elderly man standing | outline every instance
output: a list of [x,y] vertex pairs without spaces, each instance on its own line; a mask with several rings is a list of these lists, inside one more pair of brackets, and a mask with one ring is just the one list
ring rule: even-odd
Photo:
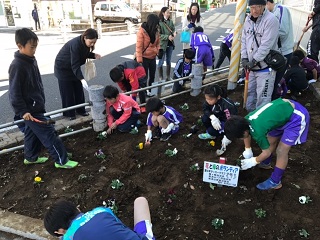
[[250,13],[246,18],[244,23],[241,41],[241,57],[242,65],[245,69],[250,71],[249,79],[248,94],[246,109],[250,112],[263,105],[270,102],[274,86],[275,78],[275,71],[268,67],[268,65],[263,61],[271,49],[277,50],[277,44],[279,29],[279,22],[275,15],[269,12],[266,8],[266,0],[249,0]]

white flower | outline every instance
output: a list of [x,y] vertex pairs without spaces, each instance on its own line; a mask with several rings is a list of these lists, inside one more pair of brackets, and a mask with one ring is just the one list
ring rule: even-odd
[[307,197],[305,196],[300,196],[299,199],[300,204],[305,204],[307,200]]
[[108,136],[107,135],[107,132],[105,131],[104,131],[100,134],[104,137]]
[[175,147],[172,153],[174,154],[172,155],[176,155],[178,151]]

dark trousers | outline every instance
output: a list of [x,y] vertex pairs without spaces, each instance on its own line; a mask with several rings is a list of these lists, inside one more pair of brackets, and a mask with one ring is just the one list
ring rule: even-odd
[[219,69],[221,65],[225,59],[227,57],[230,62],[231,52],[229,48],[225,43],[221,43],[220,47],[220,51],[218,60],[215,67],[217,69],[218,67]]
[[[147,77],[142,78],[138,79],[139,83],[139,88],[145,88],[147,85]],[[146,101],[146,91],[141,91],[140,90],[139,95],[140,104],[143,103],[147,102]]]
[[[203,123],[206,128],[207,133],[208,133],[212,136],[220,136],[221,134],[221,130],[218,130],[220,131],[214,129],[211,123],[211,120],[209,116],[205,115],[202,116],[202,121]],[[224,125],[221,121],[221,126],[223,126]]]
[[147,86],[151,86],[155,79],[156,65],[156,58],[153,59],[143,58],[143,62],[142,64],[145,70],[146,74],[146,75],[147,80],[149,75],[149,80]]
[[[85,102],[85,98],[82,84],[80,80],[72,81],[62,81],[58,80],[59,86],[60,94],[62,102],[62,107],[65,108],[84,103]],[[68,117],[75,117],[76,112],[80,114],[84,114],[85,112],[85,107],[74,109],[63,112],[63,116]]]
[[[55,130],[52,124],[47,125],[47,124],[38,123],[34,121],[25,121],[24,138],[24,152],[25,158],[29,161],[36,161],[38,157],[41,150],[42,145],[47,149],[49,153],[53,158],[56,163],[63,165],[67,162],[67,152],[63,144],[63,143],[58,134]],[[32,116],[44,122],[47,118],[43,114],[34,115]]]
[[307,49],[307,57],[313,59],[319,63],[319,57],[318,59],[320,48],[320,25],[317,25],[312,31],[310,38],[308,42]]
[[[117,127],[117,129],[121,132],[128,132],[130,131],[136,126],[138,118],[139,118],[140,114],[138,111],[133,108],[132,111],[131,115],[123,124],[119,124]],[[110,113],[116,121],[118,119],[123,115],[123,111],[119,112],[115,110],[113,106],[111,106],[110,109]]]
[[277,90],[278,89],[278,85],[280,82],[286,71],[288,67],[292,57],[292,53],[289,54],[285,55],[284,55],[287,60],[286,66],[282,68],[277,71],[276,74],[274,85],[274,87],[272,95],[272,100],[274,100],[280,97]]
[[38,30],[42,29],[40,27],[40,23],[39,19],[34,19],[35,25],[35,29],[37,30],[40,29]]

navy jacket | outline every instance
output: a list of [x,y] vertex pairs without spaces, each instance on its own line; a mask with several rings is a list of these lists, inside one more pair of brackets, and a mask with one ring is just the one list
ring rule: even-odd
[[9,68],[9,99],[12,106],[16,115],[21,117],[28,112],[34,115],[38,113],[45,113],[45,98],[43,86],[40,73],[38,67],[36,59],[33,57],[29,57],[25,55],[21,54],[17,51],[14,55],[14,59],[11,64]]
[[232,115],[236,115],[237,113],[237,108],[233,101],[230,99],[221,97],[217,102],[216,104],[212,105],[210,105],[205,101],[203,105],[203,110],[204,114],[210,117],[210,115],[214,114],[219,120],[224,122]]
[[61,49],[55,59],[54,72],[55,76],[57,77],[59,81],[75,81],[84,79],[81,69],[81,65],[85,64],[87,58],[95,58],[95,54],[92,52],[90,52],[90,48],[86,46],[84,42],[81,41],[81,36],[72,39],[67,42]]

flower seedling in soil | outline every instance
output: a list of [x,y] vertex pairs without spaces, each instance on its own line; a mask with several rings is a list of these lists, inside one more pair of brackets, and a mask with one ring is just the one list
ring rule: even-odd
[[188,133],[190,134],[183,134],[184,139],[185,138],[188,138],[192,136],[192,133]]
[[266,211],[261,208],[257,209],[255,209],[255,213],[258,218],[265,218],[266,216]]
[[68,152],[67,153],[67,158],[70,160],[72,160],[73,154]]
[[84,174],[80,174],[78,178],[79,183],[80,182],[84,182],[88,177]]
[[95,156],[99,159],[105,159],[106,157],[106,156],[100,148],[97,152],[95,152],[94,156]]
[[215,229],[219,229],[223,227],[224,223],[224,219],[218,218],[216,218],[212,220],[212,225]]
[[108,199],[107,201],[103,201],[103,204],[106,208],[110,208],[113,212],[113,213],[117,214],[118,212],[118,207],[115,202],[115,199]]
[[117,190],[122,188],[124,185],[119,179],[116,179],[112,180],[112,181],[110,185],[112,189],[117,189]]
[[305,238],[309,238],[308,237],[310,234],[304,229],[300,229],[299,231],[299,235]]
[[184,104],[180,106],[180,109],[184,111],[186,111],[190,108],[189,107],[188,103],[184,103]]
[[75,131],[69,126],[68,125],[64,131],[65,133],[69,133]]
[[177,197],[175,194],[174,190],[172,189],[171,188],[168,192],[169,199],[168,197],[167,203],[171,204]]
[[178,151],[175,147],[174,150],[167,149],[165,152],[165,156],[166,155],[170,157],[172,157],[176,155]]
[[144,145],[141,141],[136,147],[137,149],[142,150],[144,146]]
[[309,196],[305,195],[307,196],[300,196],[299,199],[300,204],[307,204],[313,201],[312,200]]
[[104,131],[100,133],[99,133],[97,137],[97,139],[101,140],[105,140],[107,137],[107,133],[108,132]]
[[40,187],[40,184],[44,182],[43,180],[42,182],[42,178],[38,176],[37,175],[34,179],[34,187]]
[[203,126],[203,123],[201,117],[197,120],[197,125],[199,126]]
[[130,134],[138,134],[139,131],[137,127],[132,126],[132,130],[131,128]]
[[190,170],[193,171],[199,171],[200,169],[199,165],[200,164],[197,163],[193,164],[191,167],[190,165]]
[[215,141],[212,140],[208,142],[208,146],[210,146],[214,147],[215,145]]

